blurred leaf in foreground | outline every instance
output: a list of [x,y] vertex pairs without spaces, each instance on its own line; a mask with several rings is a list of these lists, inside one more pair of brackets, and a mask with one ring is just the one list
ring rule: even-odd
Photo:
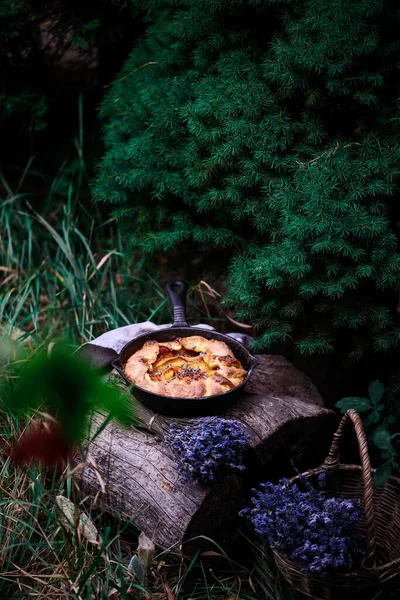
[[[10,392],[5,386],[2,392],[2,397],[8,407],[16,413],[26,414],[27,411],[40,409],[56,420],[58,429],[53,425],[47,423],[45,430],[39,430],[35,427],[27,431],[18,442],[19,454],[24,458],[36,447],[35,456],[43,462],[43,453],[41,449],[45,449],[47,435],[49,446],[59,446],[71,447],[80,443],[88,433],[90,415],[96,410],[103,412],[109,418],[114,418],[124,425],[132,424],[134,420],[133,406],[126,395],[116,387],[112,387],[104,382],[88,365],[84,359],[72,353],[67,344],[57,343],[47,351],[40,353],[26,363],[20,373],[19,383]],[[59,454],[65,456],[65,448]]]

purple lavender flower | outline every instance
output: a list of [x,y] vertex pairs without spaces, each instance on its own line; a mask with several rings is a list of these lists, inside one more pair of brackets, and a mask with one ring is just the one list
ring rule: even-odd
[[206,417],[193,424],[183,426],[173,422],[170,427],[170,433],[165,440],[172,449],[176,465],[183,481],[188,477],[194,480],[207,484],[211,483],[225,471],[233,469],[244,470],[243,457],[249,438],[242,426],[235,420],[229,420],[217,417]]
[[244,509],[240,514],[249,518],[256,532],[267,540],[271,546],[299,563],[302,570],[317,573],[324,576],[331,570],[340,569],[347,569],[362,556],[362,538],[355,532],[360,516],[360,505],[358,500],[335,498],[327,498],[322,489],[325,483],[325,475],[320,475],[318,479],[319,489],[315,489],[305,478],[301,478],[298,485],[292,484],[287,480],[282,480],[277,484],[267,483],[261,484],[261,491],[253,490],[255,495],[252,499],[253,507]]

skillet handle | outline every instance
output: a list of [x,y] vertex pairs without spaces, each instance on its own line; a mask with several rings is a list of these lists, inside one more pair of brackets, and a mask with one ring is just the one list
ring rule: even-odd
[[186,320],[186,299],[187,291],[188,287],[186,283],[181,281],[175,281],[165,285],[173,307],[173,314],[174,318],[173,327],[189,327],[189,326]]
[[251,371],[260,363],[259,359],[252,355],[250,355],[250,371]]

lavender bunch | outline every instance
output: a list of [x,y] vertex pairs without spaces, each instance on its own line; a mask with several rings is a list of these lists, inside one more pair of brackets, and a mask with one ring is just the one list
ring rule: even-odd
[[244,509],[240,514],[250,518],[256,533],[267,539],[269,545],[299,563],[302,570],[317,573],[324,576],[331,570],[348,568],[362,556],[362,538],[354,532],[360,519],[360,506],[358,500],[334,498],[327,498],[322,489],[325,484],[325,475],[321,474],[318,479],[319,490],[315,489],[305,478],[300,478],[299,486],[283,478],[278,484],[266,483],[261,485],[262,491],[253,490],[256,494],[252,499],[253,507]]
[[175,463],[183,481],[187,480],[188,477],[206,484],[211,483],[226,470],[236,469],[241,470],[245,468],[243,464],[243,455],[248,443],[249,436],[245,432],[241,425],[235,420],[229,420],[217,417],[207,417],[185,426],[175,422],[171,423],[170,432],[166,439],[173,452]]

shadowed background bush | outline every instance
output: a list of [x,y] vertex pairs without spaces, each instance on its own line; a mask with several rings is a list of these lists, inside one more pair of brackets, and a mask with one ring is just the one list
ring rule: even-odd
[[397,4],[388,0],[344,2],[308,1],[148,1],[148,31],[130,54],[101,107],[106,148],[93,188],[95,201],[108,203],[125,230],[129,245],[145,253],[166,252],[194,245],[226,252],[224,279],[229,287],[224,302],[237,309],[238,318],[253,323],[257,333],[256,350],[269,350],[280,342],[304,355],[332,352],[336,347],[343,360],[359,360],[372,352],[382,352],[399,347],[400,323],[397,311],[400,265],[398,249],[399,119],[398,68],[400,56]]

